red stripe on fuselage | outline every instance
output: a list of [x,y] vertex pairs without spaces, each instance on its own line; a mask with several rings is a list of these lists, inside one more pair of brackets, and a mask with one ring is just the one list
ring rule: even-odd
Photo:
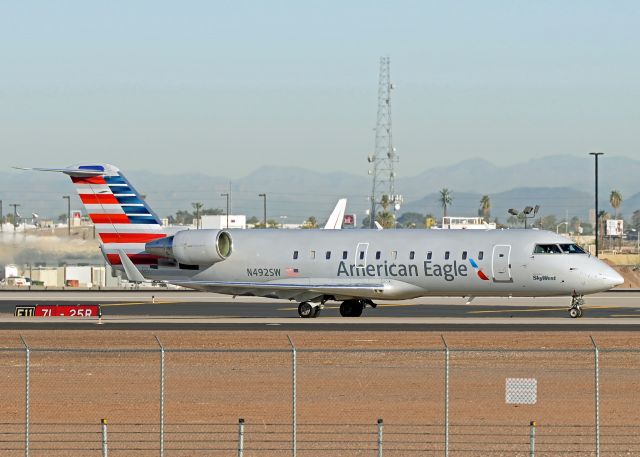
[[128,218],[126,214],[89,214],[91,221],[95,224],[130,224],[130,220]]
[[165,237],[166,235],[162,233],[152,233],[154,234],[146,233],[100,233],[99,235],[103,243],[145,243],[156,239]]
[[112,194],[79,194],[81,201],[85,204],[119,204],[117,198]]
[[[158,262],[158,256],[147,254],[126,254],[131,260],[134,264],[146,264],[144,265],[157,264]],[[121,265],[119,254],[115,253],[107,253],[107,259],[111,265]]]
[[106,182],[103,176],[92,176],[90,177],[71,177],[73,183],[78,184],[106,184]]

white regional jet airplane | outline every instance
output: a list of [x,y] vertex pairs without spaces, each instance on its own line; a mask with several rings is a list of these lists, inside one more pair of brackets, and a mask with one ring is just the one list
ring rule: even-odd
[[124,271],[131,281],[158,280],[190,288],[232,295],[259,296],[299,301],[298,313],[302,317],[316,317],[327,300],[341,301],[341,316],[358,317],[366,306],[376,307],[374,300],[409,299],[425,296],[500,297],[520,296],[524,297],[571,296],[570,317],[582,317],[583,295],[607,290],[624,282],[623,278],[599,259],[587,254],[569,239],[551,232],[538,230],[211,230],[182,230],[172,235],[164,231],[157,216],[116,166],[105,164],[91,164],[59,169],[34,169],[59,172],[70,176],[101,240],[101,250],[111,265]]

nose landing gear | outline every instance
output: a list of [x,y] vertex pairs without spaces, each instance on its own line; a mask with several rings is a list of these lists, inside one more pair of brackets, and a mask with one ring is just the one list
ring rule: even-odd
[[581,295],[574,295],[572,298],[571,305],[568,311],[571,318],[578,318],[582,317],[583,313],[582,307],[584,304],[584,300]]

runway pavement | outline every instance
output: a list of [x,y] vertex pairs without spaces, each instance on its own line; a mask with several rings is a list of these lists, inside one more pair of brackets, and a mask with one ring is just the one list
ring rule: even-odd
[[155,329],[252,329],[279,328],[333,330],[437,330],[513,330],[558,329],[595,330],[610,329],[621,330],[640,329],[640,291],[608,292],[585,297],[584,317],[570,320],[567,310],[570,298],[478,298],[467,304],[465,298],[423,298],[405,301],[381,302],[376,309],[367,308],[361,318],[340,318],[338,309],[339,303],[328,302],[320,317],[315,319],[300,319],[297,315],[297,303],[285,301],[250,297],[234,297],[198,292],[164,292],[148,290],[142,291],[84,292],[80,291],[22,292],[0,292],[0,329],[35,328],[96,328],[95,319],[69,318],[13,317],[15,307],[38,304],[101,304],[103,312],[102,328]]

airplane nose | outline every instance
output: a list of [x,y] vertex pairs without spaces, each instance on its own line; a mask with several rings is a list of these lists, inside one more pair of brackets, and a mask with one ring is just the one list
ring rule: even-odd
[[611,268],[611,272],[607,275],[607,280],[609,283],[611,288],[620,285],[624,283],[624,279],[619,273],[612,269]]
[[616,286],[620,285],[624,283],[624,278],[616,271],[611,267],[607,265],[603,265],[604,268],[600,271],[599,276],[602,281],[608,288],[612,288]]

